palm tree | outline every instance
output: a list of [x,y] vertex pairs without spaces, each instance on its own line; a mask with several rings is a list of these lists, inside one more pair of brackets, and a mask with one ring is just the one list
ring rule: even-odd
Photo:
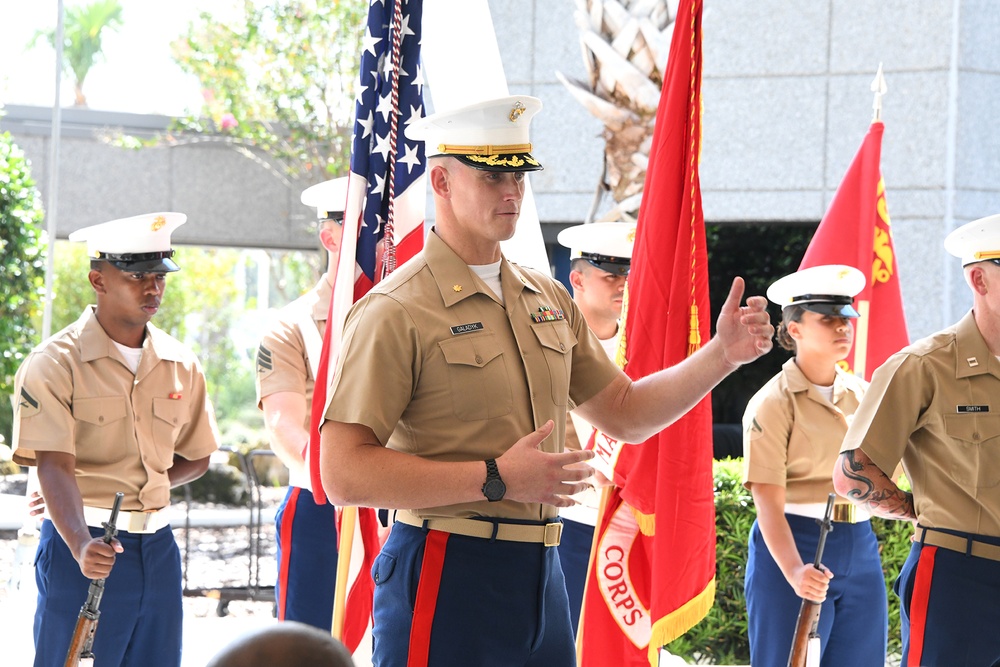
[[608,189],[617,205],[611,216],[634,215],[640,202],[655,118],[670,45],[672,27],[677,9],[678,0],[576,0],[577,8],[575,13],[587,75],[587,81],[576,80],[557,72],[558,77],[580,103],[604,123],[605,152],[604,171],[594,203],[595,210],[602,191]]
[[[96,0],[89,5],[69,7],[65,10],[63,56],[63,70],[72,72],[74,79],[76,106],[86,106],[86,99],[83,90],[83,84],[90,70],[102,55],[102,34],[105,29],[117,30],[122,24],[122,7],[119,0]],[[29,44],[29,48],[34,47],[39,38],[45,38],[51,46],[55,48],[55,29],[36,33]]]

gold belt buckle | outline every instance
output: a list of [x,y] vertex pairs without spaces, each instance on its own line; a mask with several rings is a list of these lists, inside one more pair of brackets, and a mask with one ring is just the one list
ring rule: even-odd
[[560,544],[563,525],[560,521],[551,523],[545,524],[544,529],[544,547],[555,547]]
[[149,524],[149,520],[153,513],[149,512],[131,511],[129,514],[129,526],[127,531],[131,533],[141,533],[146,531]]
[[856,523],[856,506],[853,504],[835,504],[833,510],[833,522]]

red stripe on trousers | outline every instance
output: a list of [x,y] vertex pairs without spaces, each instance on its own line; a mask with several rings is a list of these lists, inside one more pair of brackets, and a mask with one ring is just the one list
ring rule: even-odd
[[289,495],[283,514],[281,532],[279,537],[281,546],[281,562],[279,566],[279,598],[277,602],[278,620],[285,620],[286,606],[286,598],[288,587],[288,576],[292,547],[292,531],[297,503],[301,489],[296,486]]
[[923,647],[927,622],[927,614],[931,584],[937,547],[924,545],[921,549],[915,575],[914,586],[909,607],[910,623],[908,666],[918,667],[921,663]]
[[414,607],[413,621],[411,625],[407,667],[427,667],[429,658],[429,645],[440,585],[447,542],[450,534],[441,531],[429,530],[427,535]]

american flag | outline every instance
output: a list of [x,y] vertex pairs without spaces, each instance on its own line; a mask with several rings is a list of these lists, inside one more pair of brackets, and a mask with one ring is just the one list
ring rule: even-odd
[[[425,200],[425,162],[423,142],[405,140],[404,126],[423,116],[423,76],[419,56],[422,0],[393,0],[372,0],[363,45],[343,237],[318,378],[326,378],[334,365],[342,327],[351,305],[388,273],[422,249]],[[325,412],[327,382],[317,381],[313,402],[310,459],[314,494],[321,503],[325,498],[319,476],[318,428]],[[399,85],[394,85],[396,71]]]
[[[372,0],[362,56],[359,95],[357,100],[351,166],[351,184],[346,216],[361,219],[356,256],[358,267],[355,281],[354,301],[364,295],[379,279],[377,272],[387,274],[422,248],[425,196],[424,175],[425,167],[423,142],[405,140],[404,127],[423,116],[422,88],[424,84],[420,54],[420,23],[422,0],[402,0],[403,8],[398,0]],[[382,251],[377,253],[377,244],[391,228],[394,232]]]
[[[371,0],[363,45],[342,242],[312,404],[309,462],[313,492],[318,502],[326,502],[320,475],[319,430],[326,410],[327,388],[340,346],[341,331],[351,306],[382,278],[422,249],[425,199],[425,160],[423,143],[405,140],[404,126],[423,116],[423,74],[419,58],[422,0]],[[378,547],[377,521],[372,508],[358,508],[357,533],[363,546],[360,566],[350,568],[357,575],[347,596],[342,640],[352,652],[358,647],[371,614],[372,583],[369,571]],[[345,539],[354,539],[338,526],[341,559],[350,559],[352,549],[345,548]],[[335,626],[339,610],[335,607]]]

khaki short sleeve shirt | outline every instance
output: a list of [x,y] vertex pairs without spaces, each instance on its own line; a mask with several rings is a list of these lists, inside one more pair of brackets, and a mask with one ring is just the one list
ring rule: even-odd
[[[306,322],[315,327],[321,340],[325,327],[333,288],[325,275],[314,288],[280,310],[274,326],[264,335],[258,349],[255,384],[259,408],[263,398],[275,393],[290,392],[304,396],[307,406],[311,404],[314,387],[314,380],[308,347],[302,328]],[[308,415],[305,427],[309,428]]]
[[889,358],[873,375],[871,386],[847,434],[842,452],[860,448],[883,471],[892,471],[900,461],[911,484],[916,515],[921,525],[1000,537],[1000,363],[990,352],[971,312],[954,326],[917,342]]
[[[564,447],[567,406],[582,403],[607,386],[620,371],[608,358],[565,288],[547,276],[502,261],[501,278],[505,306],[445,243],[431,232],[423,250],[353,306],[345,326],[341,353],[328,401],[326,419],[369,426],[381,443],[395,450],[441,461],[483,460],[498,457],[516,441],[552,418],[554,432],[542,444],[543,451],[558,452]],[[489,516],[538,520],[556,516],[554,507],[505,500],[495,503],[481,502],[421,510],[420,516]]]
[[139,365],[134,376],[89,307],[77,321],[33,350],[21,365],[15,379],[14,432],[14,460],[23,465],[34,465],[37,451],[65,452],[76,456],[77,481],[85,505],[110,508],[116,491],[124,492],[122,510],[158,510],[169,505],[169,471],[175,454],[192,461],[206,457],[218,448],[218,432],[201,368],[193,354],[180,342],[148,324]]
[[838,368],[834,384],[833,403],[829,402],[803,374],[793,359],[788,359],[780,372],[755,394],[748,404],[743,420],[744,465],[743,482],[747,486],[758,482],[786,487],[786,503],[823,503],[833,491],[832,471],[849,424],[865,392],[866,382]]

